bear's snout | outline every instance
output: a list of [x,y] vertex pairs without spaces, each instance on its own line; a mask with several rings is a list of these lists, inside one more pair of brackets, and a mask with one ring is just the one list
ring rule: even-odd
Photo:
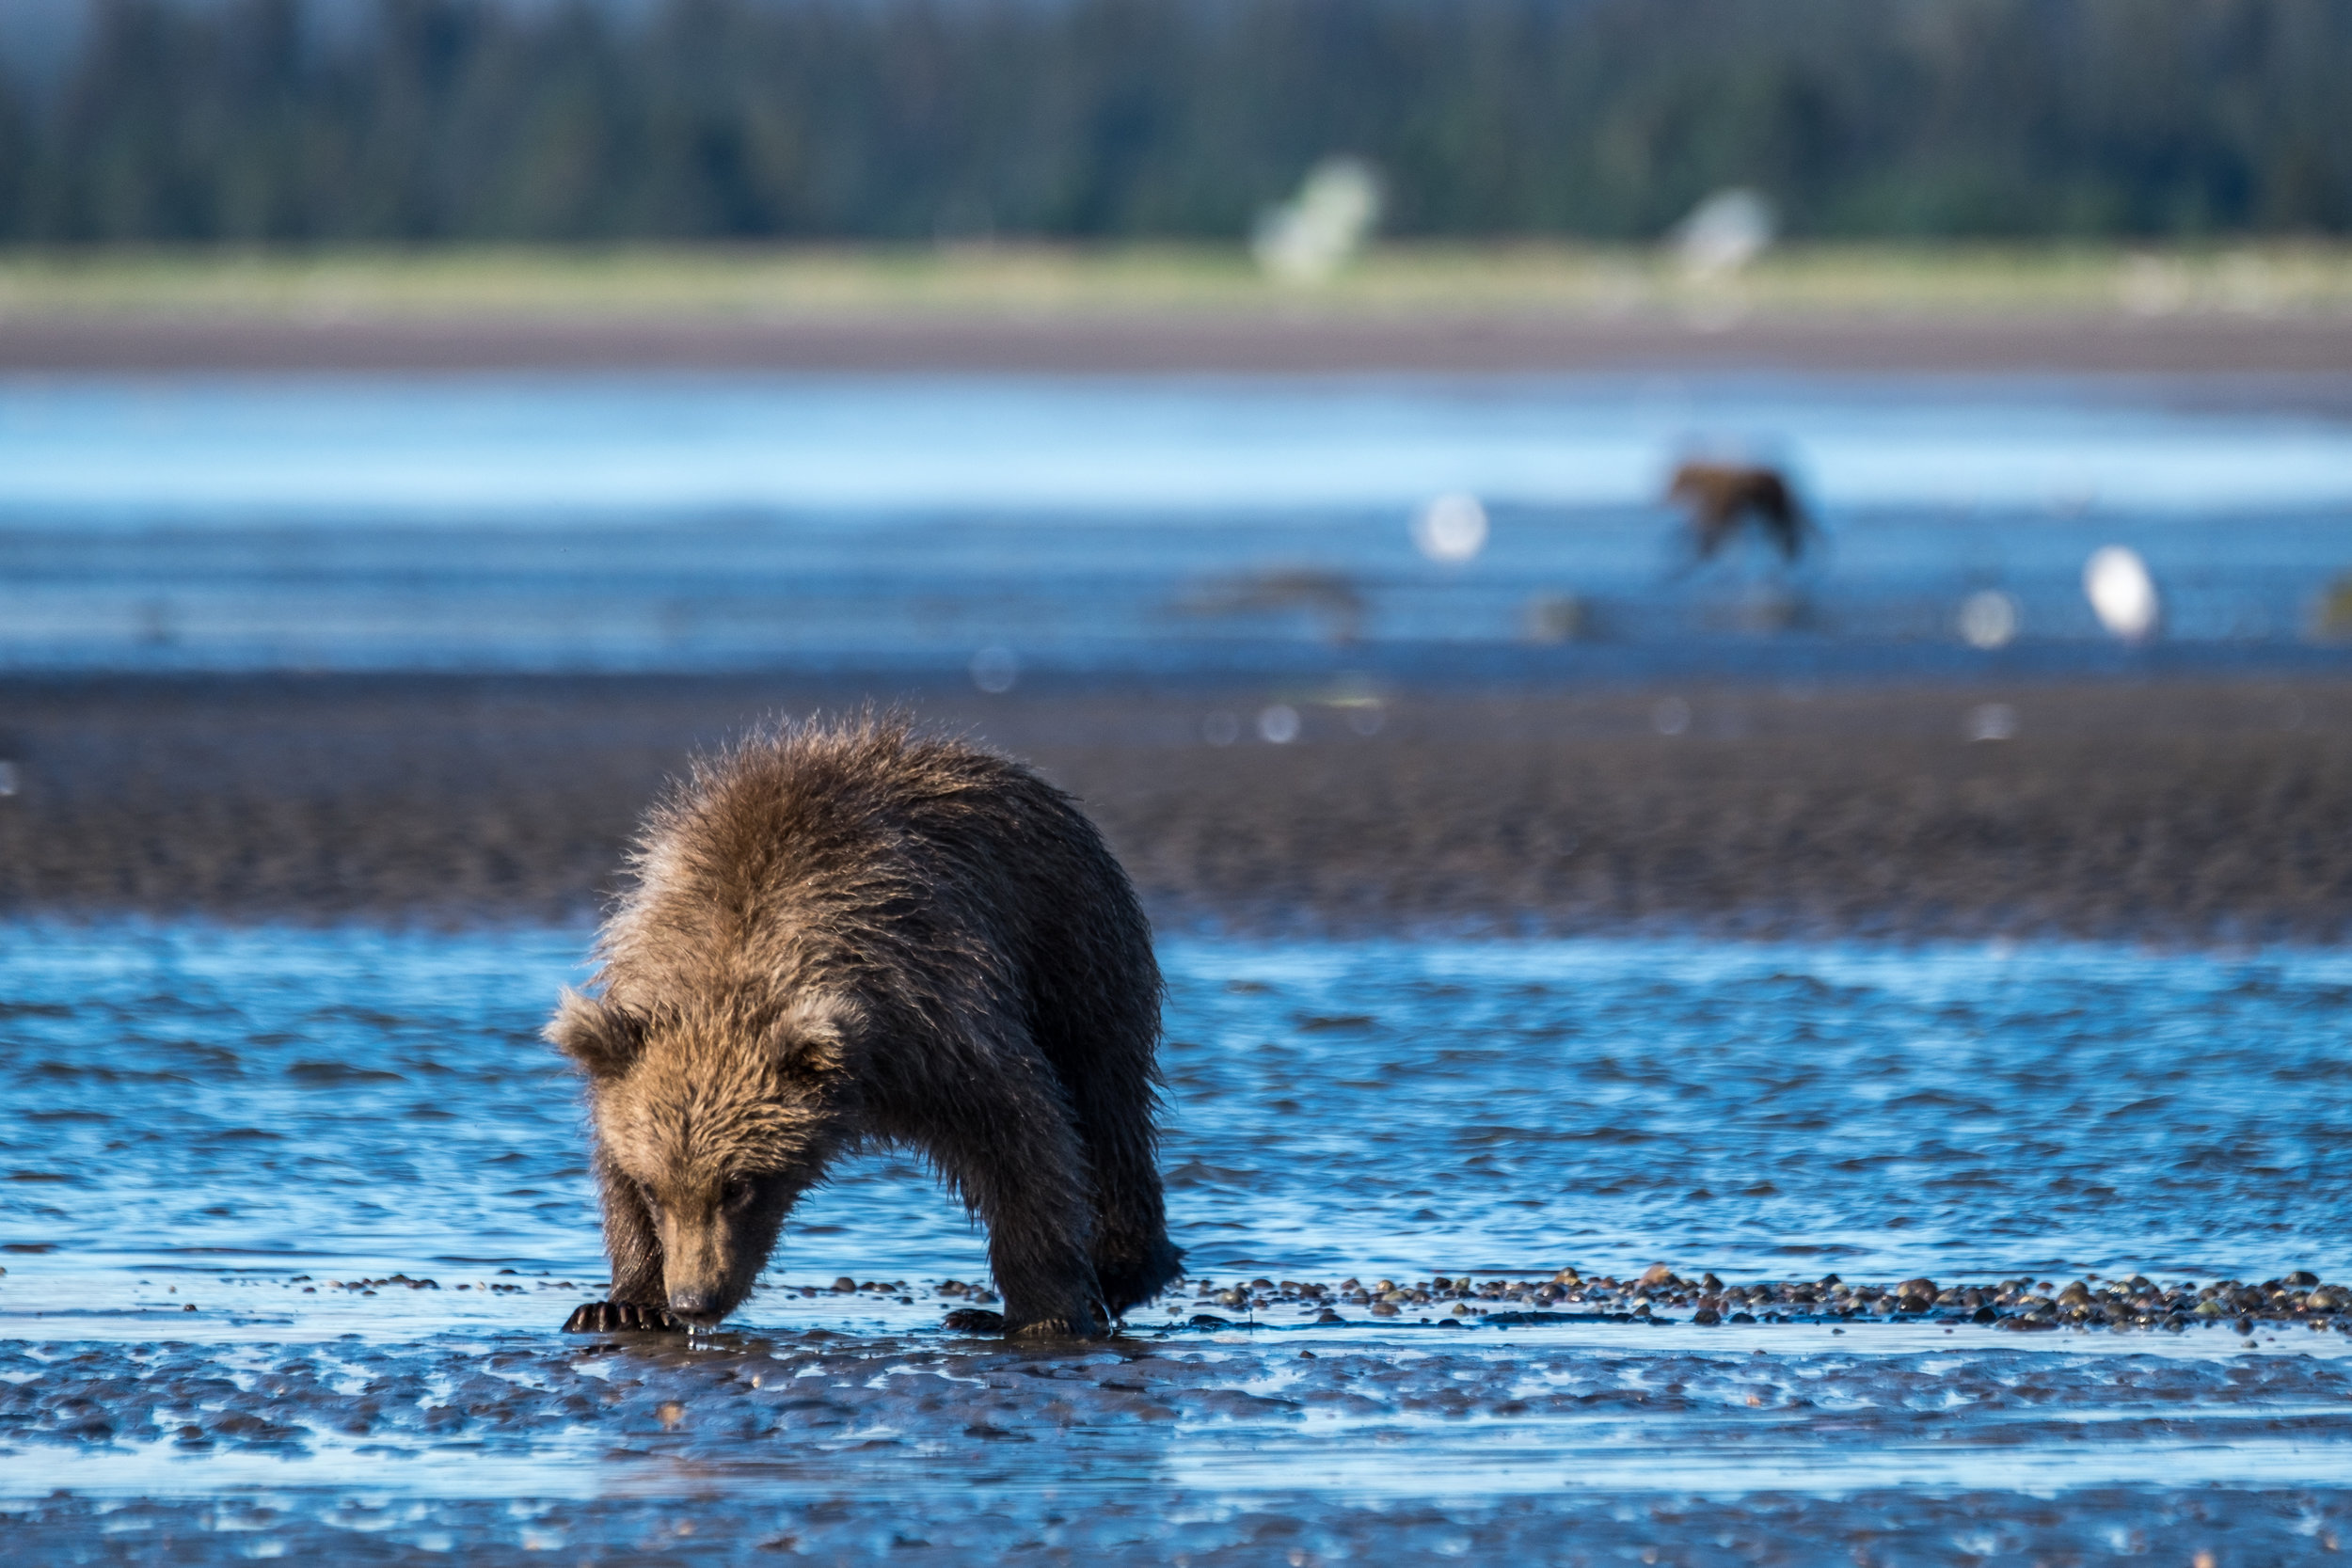
[[672,1287],[668,1293],[668,1306],[674,1315],[700,1323],[715,1323],[723,1314],[720,1307],[719,1292],[708,1285],[691,1285]]
[[665,1260],[662,1287],[667,1307],[673,1315],[698,1327],[715,1326],[741,1301],[751,1284],[744,1262],[765,1252],[762,1248],[747,1255],[742,1237],[735,1235],[725,1217],[715,1212],[715,1205],[682,1202],[665,1212],[659,1227]]

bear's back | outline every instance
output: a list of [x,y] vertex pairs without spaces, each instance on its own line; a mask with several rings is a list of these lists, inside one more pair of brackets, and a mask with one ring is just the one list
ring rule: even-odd
[[633,862],[638,882],[607,927],[602,947],[610,985],[657,994],[700,986],[850,984],[877,1002],[940,1019],[988,1007],[1012,1008],[1050,1057],[1089,1046],[1081,1036],[1155,1037],[1159,981],[1146,923],[1127,879],[1091,824],[1065,794],[1017,763],[952,739],[918,735],[905,721],[865,719],[833,724],[798,724],[754,736],[716,758],[704,760],[651,816]]

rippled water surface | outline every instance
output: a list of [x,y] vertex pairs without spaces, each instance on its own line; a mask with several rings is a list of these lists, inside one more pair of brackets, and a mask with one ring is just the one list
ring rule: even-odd
[[[702,1517],[706,1550],[878,1551],[907,1528],[890,1499],[932,1497],[917,1545],[939,1554],[1106,1551],[1193,1539],[1204,1560],[1550,1549],[1565,1523],[1638,1549],[1798,1561],[1789,1541],[1860,1531],[1935,1561],[2035,1547],[2121,1556],[2162,1514],[2172,1543],[2280,1553],[2345,1535],[2352,1451],[2352,1342],[2302,1327],[2017,1336],[1963,1324],[1542,1325],[1436,1336],[1413,1323],[1327,1325],[1283,1308],[1248,1333],[1153,1332],[1099,1349],[1009,1350],[941,1333],[936,1282],[985,1275],[979,1239],[908,1159],[868,1156],[803,1208],[761,1294],[707,1344],[592,1345],[552,1332],[602,1276],[575,1093],[534,1034],[556,986],[578,977],[584,933],[16,927],[0,948],[0,1493],[32,1540],[78,1541],[103,1514],[136,1542],[353,1550],[637,1542]],[[1658,1261],[1733,1278],[2261,1277],[2352,1275],[2352,1056],[2344,1037],[2352,958],[2331,954],[2181,955],[2091,947],[1925,950],[1629,943],[1168,946],[1171,1215],[1197,1278],[1626,1274]],[[841,1274],[905,1290],[803,1295]]]
[[[1269,946],[1170,944],[1168,1178],[1177,1229],[1197,1271],[1636,1270],[1656,1259],[1744,1275],[2144,1272],[2197,1275],[2352,1271],[2352,1185],[2321,1179],[2352,1155],[2352,958],[2144,955],[2107,949],[1891,951],[1625,943]],[[389,1268],[521,1267],[593,1274],[597,1253],[573,1084],[535,1034],[557,986],[581,977],[579,933],[460,936],[66,927],[14,931],[0,960],[7,1242],[49,1247],[28,1270],[365,1261]],[[974,1273],[979,1243],[910,1161],[864,1159],[800,1212],[778,1263],[783,1275]]]

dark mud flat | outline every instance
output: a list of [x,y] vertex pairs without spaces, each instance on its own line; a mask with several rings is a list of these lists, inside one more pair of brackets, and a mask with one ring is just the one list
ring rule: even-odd
[[2352,1357],[2032,1353],[1880,1326],[1834,1350],[1784,1338],[1641,1348],[1544,1332],[1449,1337],[1445,1348],[1299,1335],[1130,1339],[1105,1345],[1015,1349],[923,1335],[718,1335],[697,1344],[635,1338],[572,1345],[513,1335],[404,1345],[61,1344],[0,1351],[0,1425],[13,1497],[0,1502],[12,1550],[44,1561],[207,1561],[312,1553],[336,1561],[494,1560],[553,1550],[568,1560],[969,1560],[1235,1562],[1437,1561],[1500,1553],[1545,1562],[1975,1562],[2026,1553],[2067,1560],[2280,1561],[2338,1550],[2352,1535],[2342,1419]]
[[[1587,689],[1363,683],[1334,675],[1107,687],[1036,681],[1003,698],[914,676],[516,678],[400,676],[11,680],[0,685],[0,745],[16,764],[17,793],[0,800],[0,909],[21,915],[212,914],[244,920],[387,919],[437,924],[580,919],[598,907],[635,815],[688,753],[760,718],[887,701],[1031,758],[1083,797],[1106,828],[1165,929],[1291,934],[1713,932],[1752,936],[2078,937],[2186,942],[2337,941],[2352,924],[2352,683],[2268,677],[1884,685],[1797,681]],[[1302,716],[1298,740],[1273,746],[1255,737],[1256,716],[1279,703]]]

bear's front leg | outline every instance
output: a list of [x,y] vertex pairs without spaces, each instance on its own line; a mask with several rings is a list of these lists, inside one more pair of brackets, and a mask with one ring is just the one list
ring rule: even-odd
[[662,1256],[658,1234],[636,1185],[612,1164],[599,1147],[594,1158],[603,1212],[606,1243],[612,1272],[612,1295],[605,1300],[583,1304],[567,1318],[564,1333],[628,1332],[686,1332],[689,1326],[667,1311]]
[[[1000,1327],[1009,1338],[1098,1338],[1106,1330],[1089,1252],[1091,1204],[1074,1132],[1057,1105],[1007,1106],[1001,1116],[977,1118],[982,1126],[1028,1129],[1029,1138],[1009,1148],[1000,1141],[958,1140],[934,1146],[934,1156],[988,1230],[991,1269],[1005,1300]],[[988,1332],[996,1315],[966,1308],[949,1316],[946,1326],[968,1332]]]

